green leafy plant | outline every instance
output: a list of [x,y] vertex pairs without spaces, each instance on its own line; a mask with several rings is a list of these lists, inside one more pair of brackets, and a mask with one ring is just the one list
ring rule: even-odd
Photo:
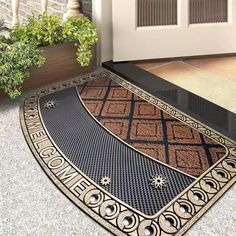
[[38,16],[34,16],[30,17],[26,25],[14,28],[11,33],[11,38],[13,42],[17,42],[32,43],[37,46],[46,46],[53,45],[65,42],[74,41],[77,48],[76,56],[78,62],[83,66],[89,66],[92,56],[92,46],[96,43],[97,39],[97,33],[95,28],[91,22],[87,17],[80,18],[76,17],[70,17],[63,21],[60,17],[55,15],[50,15],[42,14]]
[[0,21],[0,42],[7,42],[7,37],[5,36],[7,36],[9,32],[8,28],[4,25],[4,22],[1,18]]
[[[4,90],[12,98],[14,98],[21,94],[21,88],[22,84],[29,76],[30,68],[34,65],[39,67],[44,64],[45,59],[42,55],[42,52],[39,47],[47,46],[74,41],[77,49],[76,54],[77,61],[83,66],[89,66],[92,56],[92,46],[97,42],[97,33],[95,28],[91,22],[87,17],[80,18],[76,17],[72,17],[68,18],[64,21],[58,16],[55,15],[51,16],[44,14],[38,16],[32,15],[28,20],[26,24],[21,26],[15,27],[10,31],[9,37],[0,34],[0,88]],[[3,21],[0,24],[0,31],[3,30]]]
[[12,98],[14,98],[21,94],[21,85],[29,75],[29,70],[33,64],[39,67],[44,63],[44,59],[41,54],[40,50],[38,50],[35,46],[31,44],[27,44],[20,42],[18,42],[11,44],[0,42],[0,88],[5,92]]

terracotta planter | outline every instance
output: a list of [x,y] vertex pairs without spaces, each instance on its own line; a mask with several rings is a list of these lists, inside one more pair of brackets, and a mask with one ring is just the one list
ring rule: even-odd
[[[90,66],[86,67],[81,67],[76,60],[76,49],[74,45],[74,42],[59,44],[54,46],[42,47],[43,55],[46,59],[45,63],[42,67],[38,68],[33,66],[30,71],[30,77],[23,83],[22,91],[26,91],[31,89],[35,89],[47,85],[60,81],[65,80],[84,74],[91,72],[94,68],[94,64],[95,60],[93,58]],[[0,96],[6,96],[1,89],[0,91]]]

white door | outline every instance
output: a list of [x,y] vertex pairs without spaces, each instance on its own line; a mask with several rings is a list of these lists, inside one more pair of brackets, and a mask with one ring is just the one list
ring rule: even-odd
[[113,61],[119,61],[138,60],[147,59],[177,57],[200,55],[205,55],[227,53],[236,53],[236,0],[113,0]]

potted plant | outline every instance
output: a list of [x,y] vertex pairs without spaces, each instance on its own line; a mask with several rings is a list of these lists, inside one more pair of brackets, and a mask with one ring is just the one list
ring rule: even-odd
[[51,16],[44,14],[38,16],[32,15],[24,26],[15,27],[11,30],[8,38],[2,36],[0,39],[0,88],[12,98],[20,95],[22,90],[39,87],[56,81],[63,80],[91,71],[93,68],[93,47],[97,40],[97,35],[95,27],[87,17],[80,18],[76,17],[70,17],[63,21],[60,17],[53,15]]

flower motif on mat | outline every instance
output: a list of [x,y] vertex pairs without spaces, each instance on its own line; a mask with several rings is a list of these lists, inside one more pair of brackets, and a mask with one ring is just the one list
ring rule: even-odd
[[159,188],[160,189],[164,188],[162,187],[167,187],[167,180],[166,178],[161,176],[162,175],[155,174],[157,175],[152,176],[150,179],[150,185],[157,189]]
[[57,104],[56,100],[47,100],[49,101],[45,101],[42,103],[42,107],[47,109],[54,108],[58,105]]
[[100,183],[101,185],[106,186],[110,184],[111,180],[109,177],[105,176],[101,178]]

